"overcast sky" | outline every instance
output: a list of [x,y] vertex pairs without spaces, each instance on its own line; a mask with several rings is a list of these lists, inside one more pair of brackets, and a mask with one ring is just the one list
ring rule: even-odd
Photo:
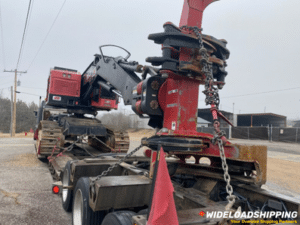
[[[234,113],[263,113],[264,111],[284,115],[291,119],[300,118],[300,85],[299,62],[300,43],[299,39],[300,31],[300,0],[222,0],[213,3],[205,10],[203,21],[203,33],[227,40],[231,55],[228,61],[226,84],[220,92],[221,104],[221,109],[232,112],[234,103]],[[22,82],[18,90],[23,94],[18,94],[18,99],[28,102],[38,102],[38,96],[24,94],[27,93],[45,96],[47,79],[51,67],[58,66],[75,69],[82,73],[92,60],[95,53],[99,53],[99,45],[114,44],[122,46],[132,53],[131,59],[137,61],[141,64],[145,64],[145,58],[149,56],[161,56],[161,47],[146,38],[149,34],[163,31],[162,25],[169,20],[178,26],[184,0],[91,0],[67,0],[64,5],[60,14],[37,56],[35,56],[65,0],[34,0],[19,70],[28,72],[17,77]],[[29,0],[0,0],[5,57],[3,61],[2,41],[0,45],[0,91],[6,97],[11,96],[8,87],[13,85],[14,73],[4,73],[3,69],[10,70],[16,68]],[[199,108],[207,107],[204,103],[204,95],[200,92],[199,99]],[[256,94],[262,92],[271,92],[263,94]]]

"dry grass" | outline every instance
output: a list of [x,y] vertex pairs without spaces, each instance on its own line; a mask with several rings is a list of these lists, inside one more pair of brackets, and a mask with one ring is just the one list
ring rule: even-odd
[[298,194],[300,194],[300,180],[299,178],[300,164],[299,162],[295,162],[284,160],[272,158],[268,158],[267,167],[267,181],[268,181],[272,182],[281,187],[284,189],[292,190]]
[[129,136],[131,141],[139,141],[144,137],[150,137],[154,135],[155,134],[155,130],[153,129],[138,129],[140,130],[129,129],[128,132]]
[[26,153],[28,154],[23,154],[15,156],[13,159],[7,162],[6,161],[6,165],[16,167],[36,167],[40,165],[41,163],[36,157],[36,155],[32,153]]
[[[21,132],[23,133],[18,133],[15,135],[16,136],[11,138],[30,138],[33,138],[34,134],[29,132],[28,131],[26,136],[25,137],[25,132]],[[0,138],[10,138],[10,134],[11,133],[1,133],[0,131]]]

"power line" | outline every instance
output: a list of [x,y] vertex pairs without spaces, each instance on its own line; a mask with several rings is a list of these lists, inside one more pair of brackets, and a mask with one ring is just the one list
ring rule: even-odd
[[1,7],[1,3],[0,6],[0,23],[1,33],[2,47],[3,61],[4,70],[6,66],[5,63],[5,55],[4,46],[3,29],[2,18]]
[[11,82],[1,83],[1,85],[0,86],[11,83],[13,83],[12,80]]
[[45,97],[43,95],[39,95],[25,92],[18,92],[18,93],[32,95],[36,96],[40,96]]
[[29,28],[29,26],[31,18],[33,8],[34,2],[34,0],[32,0],[32,1],[29,13],[27,25],[27,32],[25,32],[24,40],[24,44],[22,48],[22,52],[20,56],[20,60],[19,65],[20,65],[22,60],[23,54],[23,50],[25,47],[27,36]]
[[29,1],[29,2],[27,14],[26,18],[25,25],[24,29],[23,34],[21,45],[18,59],[16,67],[16,71],[18,68],[18,67],[20,60],[21,55],[23,47],[24,40],[27,26],[28,25],[27,21],[28,22],[29,13],[30,13],[31,2],[32,0]]
[[38,89],[45,90],[45,88],[41,88],[31,87],[25,87],[21,86],[18,88],[23,88],[34,89]]
[[66,1],[67,0],[65,0],[62,5],[52,24],[42,43],[33,59],[29,66],[27,70],[29,70],[29,69],[35,60],[40,51],[46,40],[54,25],[60,13],[61,12],[64,5]]
[[0,73],[0,78],[3,79],[1,78],[11,77],[11,75],[9,75],[3,76],[2,74],[2,77]]
[[252,93],[240,95],[229,96],[223,97],[220,99],[229,98],[238,97],[247,96],[256,95],[269,93],[278,92],[292,90],[296,89],[300,89],[300,87],[294,87],[296,88],[291,88],[278,90],[268,91],[264,92]]
[[11,88],[10,87],[6,87],[1,89],[0,90],[3,90],[7,88]]

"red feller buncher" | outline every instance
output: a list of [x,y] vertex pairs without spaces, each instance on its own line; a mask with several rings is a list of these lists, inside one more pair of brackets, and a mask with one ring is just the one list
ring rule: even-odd
[[[267,148],[263,146],[252,146],[236,145],[229,142],[220,129],[220,118],[231,124],[218,109],[220,102],[218,92],[225,84],[226,68],[229,51],[226,47],[226,41],[202,33],[201,25],[203,11],[213,0],[185,0],[179,27],[169,22],[163,24],[164,32],[149,35],[149,39],[162,46],[162,57],[149,57],[145,60],[153,66],[142,66],[133,61],[128,61],[130,53],[125,57],[113,57],[104,55],[102,49],[108,45],[100,46],[100,54],[96,54],[94,59],[82,75],[71,69],[55,68],[50,71],[46,101],[39,110],[38,117],[39,123],[35,137],[37,141],[37,154],[49,156],[51,170],[58,180],[54,185],[54,191],[62,194],[62,203],[64,210],[73,212],[73,224],[134,225],[159,224],[163,225],[184,224],[230,224],[230,217],[208,218],[205,214],[212,211],[233,212],[237,210],[245,212],[300,212],[300,203],[294,199],[264,190],[260,187],[266,183],[267,163]],[[99,120],[84,116],[88,114],[95,115],[98,110],[117,109],[118,100],[117,96],[122,96],[125,105],[131,105],[134,112],[141,117],[149,117],[149,125],[157,130],[156,134],[149,138],[143,138],[140,146],[126,155],[113,152],[121,148],[125,152],[128,148],[128,139],[125,133],[118,134],[118,140],[111,130],[104,127]],[[200,133],[196,131],[199,89],[199,85],[204,85],[205,103],[210,106],[214,122],[215,134]],[[157,197],[159,193],[164,193],[171,181],[170,202],[166,202],[164,197]],[[144,146],[148,147],[144,157],[132,155]],[[275,218],[271,213],[269,219],[277,220],[281,219],[292,220],[295,216],[289,214],[288,218],[283,216]],[[199,163],[202,157],[209,158],[210,165]],[[165,154],[168,172],[162,175]],[[66,110],[65,114],[51,112],[62,108]],[[158,205],[167,205],[159,212]],[[171,215],[174,220],[165,218]],[[161,202],[152,202],[161,198]],[[246,218],[235,218],[241,220]]]

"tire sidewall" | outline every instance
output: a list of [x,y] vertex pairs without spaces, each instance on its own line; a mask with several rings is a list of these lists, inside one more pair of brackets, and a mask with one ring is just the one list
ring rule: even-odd
[[[63,194],[61,195],[62,201],[62,205],[65,211],[70,212],[72,211],[73,192],[73,191],[69,189],[67,193],[67,196],[65,201],[64,202],[63,195]],[[68,161],[65,167],[63,174],[62,181],[63,181],[65,174],[69,174],[66,176],[68,176],[67,178],[69,182],[70,185],[70,179],[71,165],[71,161]]]
[[134,212],[130,211],[118,211],[114,212],[107,214],[103,221],[101,225],[132,225],[132,216],[139,215]]
[[[89,220],[90,222],[91,212],[92,214],[91,210],[92,210],[89,206],[89,178],[85,177],[81,177],[77,182],[76,187],[73,194],[75,199],[76,192],[77,194],[78,189],[80,189],[82,194],[83,210],[83,212],[82,225],[90,225]],[[72,224],[74,224],[74,219],[72,214]],[[73,207],[72,207],[74,210],[74,203],[75,201],[73,199]]]

